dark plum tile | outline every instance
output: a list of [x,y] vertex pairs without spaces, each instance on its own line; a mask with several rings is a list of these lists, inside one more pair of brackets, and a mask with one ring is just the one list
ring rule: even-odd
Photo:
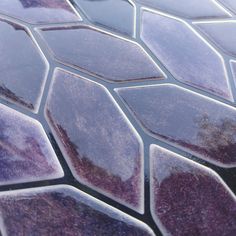
[[23,21],[34,24],[49,23],[60,23],[73,22],[81,20],[81,19],[77,12],[73,8],[69,1],[65,0],[9,0],[0,0],[0,12],[9,16],[14,17]]
[[219,0],[219,2],[220,2],[230,9],[234,11],[236,14],[236,1],[234,0]]
[[40,123],[39,122],[3,105],[0,105],[0,181],[0,185],[19,183],[43,180],[58,178],[64,176],[63,171],[47,137]]
[[89,19],[96,24],[101,25],[113,30],[132,36],[134,35],[134,27],[135,23],[134,20],[135,10],[134,6],[130,1],[126,0],[107,0],[103,1],[99,0],[75,0],[75,1]]
[[236,145],[236,109],[227,105],[189,91],[174,85],[158,85],[154,86],[141,87],[118,89],[119,94],[135,116],[140,122],[151,134],[183,149],[190,153],[219,166],[226,167],[236,167],[236,155],[235,151]]
[[151,212],[156,223],[161,229],[164,235],[185,236],[185,235],[198,236],[218,236],[227,235],[231,236],[236,235],[236,200],[235,196],[216,173],[211,170],[185,158],[155,145],[151,145],[150,152],[150,156],[151,168],[150,172],[151,176]]
[[64,63],[79,67],[80,68],[104,79],[119,82],[134,80],[151,79],[160,79],[163,75],[148,55],[137,43],[120,38],[113,35],[84,26],[73,26],[75,27],[49,28],[42,29],[40,32],[57,59]]
[[46,60],[43,56],[29,33],[26,29],[19,25],[0,19],[0,71],[1,75],[0,80],[0,96],[25,107],[35,112],[37,112],[40,102],[42,93],[48,70],[48,64]]
[[186,18],[190,18],[194,19],[199,18],[215,18],[230,17],[230,14],[221,6],[216,2],[211,0],[177,0],[179,1],[173,0],[136,0],[136,2],[138,2],[144,5],[149,7],[167,12],[174,15],[181,16]]
[[143,212],[144,177],[143,168],[143,146],[142,141],[114,100],[109,93],[103,86],[60,69],[57,69],[54,74],[54,78],[47,103],[46,108],[46,115],[48,122],[61,149],[75,177],[78,181],[139,212]]
[[153,13],[146,10],[142,12],[142,21],[141,38],[145,43],[153,52],[156,56],[173,75],[177,80],[222,97],[228,100],[233,100],[223,59],[220,54],[215,51],[203,38],[186,23],[179,19],[164,15],[161,13]]
[[154,236],[154,234],[148,226],[141,222],[107,205],[72,187],[64,185],[59,185],[57,186],[45,187],[7,192],[2,192],[0,195],[0,208],[2,221],[1,228],[3,232],[7,235],[21,236],[24,235],[44,235],[57,236],[62,235],[69,236],[88,236],[101,235],[108,236],[112,235],[117,236]]
[[200,22],[196,24],[197,26],[200,30],[202,32],[214,43],[221,49],[233,56],[236,57],[236,21],[210,21],[208,22],[204,22],[200,23]]

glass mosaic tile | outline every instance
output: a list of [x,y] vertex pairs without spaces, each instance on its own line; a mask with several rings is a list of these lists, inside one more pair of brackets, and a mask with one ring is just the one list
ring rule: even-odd
[[0,0],[0,236],[198,236],[236,236],[236,46],[236,6],[233,0],[27,0]]

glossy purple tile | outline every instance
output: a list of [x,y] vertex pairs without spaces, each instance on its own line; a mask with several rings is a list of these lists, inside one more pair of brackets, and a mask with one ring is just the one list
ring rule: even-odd
[[64,154],[75,177],[78,181],[93,188],[111,198],[139,212],[143,212],[143,183],[144,179],[143,166],[143,145],[140,138],[111,96],[103,86],[89,80],[74,75],[68,72],[59,69],[54,72],[54,80],[49,95],[46,108],[46,116],[61,149]]
[[236,82],[236,61],[231,61],[230,63],[232,72],[233,74],[234,81]]
[[0,206],[2,222],[1,226],[1,230],[4,235],[12,235],[16,236],[29,235],[44,235],[57,236],[61,235],[82,236],[107,235],[126,236],[154,236],[154,234],[148,226],[141,222],[107,205],[72,187],[64,185],[60,185],[56,186],[46,187],[6,192],[0,193]]
[[219,0],[219,2],[220,2],[230,9],[231,10],[235,12],[236,14],[236,1],[234,0]]
[[31,37],[28,31],[20,25],[6,21],[0,19],[0,75],[1,73],[0,82],[0,96],[20,105],[24,106],[32,111],[37,112],[40,103],[42,92],[46,78],[48,67],[47,63],[36,44]]
[[201,31],[217,46],[224,51],[229,54],[233,56],[236,56],[236,21],[210,21],[212,22],[208,22],[198,23],[197,25],[200,30]]
[[146,6],[160,10],[177,16],[181,16],[187,18],[215,18],[230,17],[230,14],[221,6],[216,2],[211,0],[177,0],[179,1],[173,0],[136,0],[136,2],[138,2]]
[[173,85],[159,85],[153,86],[119,89],[118,92],[135,116],[140,122],[151,134],[183,149],[190,153],[219,166],[228,167],[236,166],[236,155],[235,151],[236,145],[236,109],[213,100]]
[[134,80],[151,79],[159,79],[163,76],[155,64],[151,59],[139,45],[131,41],[125,40],[120,38],[89,27],[81,26],[73,26],[75,27],[59,28],[50,28],[42,29],[40,32],[57,59],[67,64],[78,67],[81,69],[107,80],[119,82]]
[[150,149],[151,167],[151,210],[155,221],[165,235],[186,236],[184,235],[199,236],[218,236],[227,235],[231,236],[236,235],[236,198],[233,194],[216,173],[211,170],[185,158],[153,144]]
[[96,24],[100,25],[119,32],[125,34],[132,36],[134,35],[134,24],[135,26],[134,18],[135,10],[134,6],[130,1],[126,0],[107,0],[103,1],[97,0],[74,0],[77,4],[89,19]]
[[181,20],[167,16],[162,14],[143,11],[142,16],[142,21],[141,38],[145,43],[153,52],[156,56],[172,74],[176,79],[182,82],[193,86],[229,100],[233,100],[225,69],[224,62],[221,56],[192,29],[188,24]]
[[60,165],[48,139],[40,123],[37,121],[7,107],[3,105],[0,105],[0,179],[0,185],[36,181],[63,177],[63,171]]
[[46,23],[56,23],[73,22],[81,20],[80,16],[77,13],[73,8],[69,1],[65,0],[9,0],[0,0],[0,12],[7,15],[29,23],[37,24]]

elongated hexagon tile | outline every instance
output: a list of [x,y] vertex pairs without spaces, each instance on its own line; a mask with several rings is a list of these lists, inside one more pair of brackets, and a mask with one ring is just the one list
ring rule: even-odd
[[47,235],[54,236],[65,235],[82,236],[107,235],[121,236],[125,235],[134,236],[154,236],[154,234],[148,226],[141,222],[107,205],[72,187],[64,185],[60,185],[56,186],[46,187],[31,189],[29,189],[0,193],[1,230],[4,235],[13,235],[17,236],[28,235]]
[[232,10],[236,13],[236,1],[234,0],[219,0],[219,2],[220,2]]
[[37,112],[41,98],[42,92],[46,78],[48,67],[47,63],[43,57],[37,46],[26,29],[19,25],[0,19],[0,69],[1,73],[0,80],[0,96],[16,103],[22,105],[31,110]]
[[159,85],[153,86],[119,89],[118,92],[135,116],[146,129],[153,135],[177,146],[201,158],[219,166],[228,167],[236,166],[236,155],[235,151],[236,145],[236,109],[213,100],[173,85]]
[[0,185],[19,183],[43,180],[58,178],[64,175],[56,156],[44,131],[40,123],[32,119],[3,105],[0,105],[0,181]]
[[108,0],[104,1],[96,0],[75,0],[75,1],[89,19],[96,24],[104,26],[111,29],[128,35],[133,36],[134,32],[134,23],[135,25],[134,18],[135,10],[133,4],[127,0]]
[[81,19],[77,12],[73,8],[69,1],[65,0],[9,0],[0,0],[0,12],[7,15],[29,23],[38,24],[45,23],[43,24],[50,23],[60,23],[80,21]]
[[132,80],[153,79],[164,77],[157,67],[151,59],[139,45],[133,42],[126,40],[120,38],[101,31],[98,31],[92,28],[83,26],[73,26],[75,27],[59,28],[46,28],[41,30],[41,33],[45,40],[57,59],[67,64],[73,65],[78,67],[102,78],[113,81],[120,82]]
[[46,115],[49,123],[74,175],[80,182],[89,186],[117,201],[126,205],[139,212],[143,212],[143,183],[144,179],[143,166],[143,148],[142,141],[106,89],[102,86],[89,80],[81,78],[62,70],[57,70],[54,75],[54,81],[50,92],[46,108]]
[[178,80],[182,82],[204,90],[232,101],[232,96],[225,69],[224,62],[221,56],[207,43],[187,24],[181,20],[164,15],[161,13],[155,13],[147,11],[143,11],[142,16],[142,21],[141,38],[145,43],[153,52],[156,56],[173,75]]
[[173,0],[136,0],[136,2],[138,2],[146,6],[161,10],[177,16],[181,16],[187,18],[215,18],[230,17],[230,13],[229,13],[220,5],[217,2],[213,0],[177,0],[179,1]]
[[195,163],[165,149],[152,145],[150,149],[151,167],[150,173],[151,177],[151,210],[155,221],[163,231],[164,235],[169,235],[182,236],[186,235],[197,236],[215,236],[230,235],[232,236],[236,234],[236,199],[233,194],[216,173],[207,168]]
[[197,25],[200,30],[211,40],[220,48],[224,50],[225,52],[230,54],[236,57],[236,43],[235,45],[236,39],[236,21],[216,21],[218,22],[210,21],[212,22],[208,22],[198,23]]

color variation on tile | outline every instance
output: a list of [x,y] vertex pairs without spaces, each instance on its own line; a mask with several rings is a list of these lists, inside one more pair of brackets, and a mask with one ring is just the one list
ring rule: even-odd
[[204,22],[200,23],[200,22],[196,24],[200,31],[204,33],[213,43],[225,52],[235,57],[236,57],[236,21],[207,21],[209,22]]
[[72,187],[64,185],[59,185],[55,186],[45,187],[7,192],[0,193],[0,208],[2,225],[1,229],[5,234],[3,235],[13,235],[17,236],[26,235],[47,235],[54,236],[65,235],[82,236],[107,235],[121,236],[125,235],[134,236],[154,236],[152,230],[145,224],[107,205]]
[[236,83],[236,61],[232,61],[234,60],[230,61],[231,68],[234,80]]
[[96,24],[103,26],[115,31],[132,36],[134,35],[135,23],[135,10],[134,6],[130,1],[126,0],[107,0],[103,1],[97,0],[75,0],[76,3],[90,20]]
[[185,150],[190,153],[219,166],[226,167],[236,167],[236,155],[235,151],[236,145],[236,109],[216,101],[189,91],[174,85],[159,85],[152,86],[118,89],[119,94],[137,119],[150,133],[156,137],[164,140]]
[[52,179],[63,177],[63,171],[47,137],[40,123],[37,121],[9,108],[4,105],[0,105],[0,181],[0,185],[28,182]]
[[234,0],[219,0],[219,2],[220,2],[230,9],[236,13],[236,1]]
[[98,31],[90,27],[80,26],[73,26],[75,27],[49,28],[42,29],[40,32],[46,42],[58,60],[67,64],[78,67],[94,75],[104,79],[117,82],[121,82],[134,80],[153,79],[160,79],[163,75],[148,55],[138,44],[101,31]]
[[156,56],[177,80],[203,90],[232,101],[233,100],[224,64],[224,61],[220,54],[213,49],[203,38],[186,23],[182,20],[158,13],[150,12],[146,10],[142,12],[142,21],[141,38],[144,42],[152,51]]
[[236,235],[236,199],[233,194],[217,174],[211,170],[185,158],[160,147],[152,144],[150,149],[151,177],[151,212],[156,223],[161,229],[164,235],[168,235],[183,236],[187,235],[196,236],[209,236]]
[[0,0],[0,12],[7,15],[29,23],[36,24],[62,23],[80,21],[81,19],[77,12],[73,8],[69,1],[65,0],[8,0]]
[[139,212],[143,212],[144,199],[143,198],[144,185],[143,160],[143,145],[140,138],[125,116],[107,90],[103,86],[60,69],[57,69],[54,74],[54,78],[47,103],[46,108],[46,117],[57,141],[63,152],[76,179],[80,182],[133,209]]
[[20,25],[0,19],[0,89],[0,96],[25,107],[35,112],[37,112],[40,102],[42,93],[48,70],[48,64],[28,31]]

